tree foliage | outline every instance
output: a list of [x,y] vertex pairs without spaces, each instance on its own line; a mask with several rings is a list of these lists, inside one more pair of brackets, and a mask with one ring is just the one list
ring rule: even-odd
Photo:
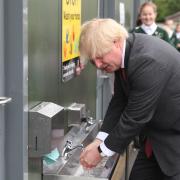
[[158,11],[157,21],[160,22],[164,21],[164,19],[168,16],[173,14],[179,11],[180,11],[180,0],[153,0],[153,2],[157,5]]

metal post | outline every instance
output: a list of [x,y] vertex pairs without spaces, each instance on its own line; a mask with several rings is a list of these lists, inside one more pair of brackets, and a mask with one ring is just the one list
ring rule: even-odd
[[[4,94],[4,0],[0,0],[0,96],[3,96]],[[0,176],[2,179],[6,179],[5,176],[5,146],[5,128],[4,111],[4,106],[1,106],[0,104]]]
[[27,19],[27,0],[4,0],[4,18],[5,16],[4,24],[5,30],[4,37],[5,46],[4,44],[5,52],[5,79],[6,77],[5,86],[5,94],[13,99],[11,103],[6,106],[5,111],[5,125],[6,129],[5,134],[5,157],[6,161],[5,170],[5,174],[6,178],[2,180],[23,180],[27,179],[27,169],[28,164],[27,149],[28,136],[27,135],[28,131],[27,100],[28,93],[27,92],[27,68],[28,64],[27,59],[27,22],[23,20]]

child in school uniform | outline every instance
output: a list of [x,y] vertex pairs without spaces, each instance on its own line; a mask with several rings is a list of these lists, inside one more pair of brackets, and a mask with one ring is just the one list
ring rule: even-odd
[[180,52],[180,24],[179,22],[176,26],[175,33],[175,45],[176,49]]
[[139,17],[141,21],[141,25],[134,28],[133,31],[133,32],[137,33],[141,33],[150,35],[158,37],[168,42],[168,43],[170,42],[169,39],[168,34],[163,28],[159,27],[156,23],[157,10],[157,6],[154,3],[150,2],[146,2],[142,4],[139,11]]

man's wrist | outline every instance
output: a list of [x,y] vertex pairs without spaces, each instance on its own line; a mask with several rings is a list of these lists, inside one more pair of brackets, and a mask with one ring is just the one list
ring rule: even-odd
[[97,135],[96,138],[97,139],[99,139],[103,141],[106,139],[109,134],[105,132],[100,131]]
[[110,156],[114,155],[116,153],[107,147],[106,146],[103,141],[100,145],[100,148],[105,155],[109,157]]
[[99,144],[98,148],[97,148],[99,153],[101,157],[106,157],[106,156],[101,149],[100,145]]

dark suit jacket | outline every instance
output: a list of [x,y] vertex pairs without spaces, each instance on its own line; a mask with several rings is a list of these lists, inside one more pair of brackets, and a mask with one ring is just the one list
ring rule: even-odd
[[114,94],[108,108],[101,130],[110,134],[105,141],[105,145],[110,149],[119,153],[123,153],[125,149],[135,136],[141,133],[147,136],[152,143],[153,151],[162,170],[168,175],[173,175],[180,172],[180,53],[174,48],[166,42],[155,37],[141,34],[135,34],[129,37],[126,44],[125,67],[126,74],[128,81],[124,82],[121,78],[119,71],[115,72]]

